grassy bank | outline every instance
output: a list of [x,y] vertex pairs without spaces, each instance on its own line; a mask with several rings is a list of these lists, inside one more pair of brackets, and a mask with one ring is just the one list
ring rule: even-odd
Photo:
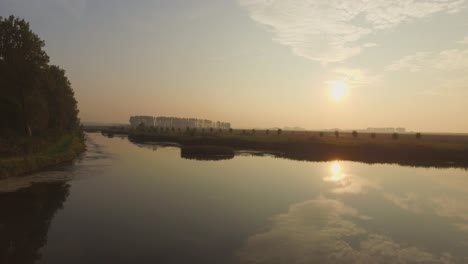
[[[237,150],[252,150],[269,152],[278,156],[298,160],[325,161],[338,159],[371,163],[395,163],[403,165],[433,167],[457,167],[468,168],[468,135],[421,135],[417,137],[416,134],[382,134],[362,133],[340,132],[338,136],[333,132],[295,131],[262,131],[246,130],[220,131],[197,131],[159,130],[151,129],[141,130],[125,128],[99,128],[98,130],[108,135],[119,134],[127,134],[131,141],[143,143],[149,141],[172,142],[181,144],[182,148],[189,146],[214,146],[227,147]],[[93,128],[85,130],[93,131]]]
[[48,144],[39,151],[31,154],[19,154],[12,157],[4,157],[0,158],[0,178],[28,174],[37,171],[65,162],[71,161],[85,150],[85,145],[81,136],[76,133],[70,133],[72,134],[63,135]]

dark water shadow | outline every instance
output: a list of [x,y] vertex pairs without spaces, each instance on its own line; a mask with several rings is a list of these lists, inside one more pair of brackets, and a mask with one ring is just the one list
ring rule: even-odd
[[51,183],[36,183],[26,188],[21,189],[15,192],[0,193],[0,263],[10,264],[23,263],[35,263],[42,258],[41,248],[46,245],[48,232],[52,219],[59,210],[63,208],[63,205],[69,194],[69,185],[65,182],[53,182]]

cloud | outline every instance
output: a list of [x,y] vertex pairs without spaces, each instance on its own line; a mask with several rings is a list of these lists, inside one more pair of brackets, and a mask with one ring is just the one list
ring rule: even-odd
[[382,79],[382,75],[374,74],[368,70],[360,68],[344,67],[338,67],[333,70],[334,78],[342,81],[346,83],[351,87],[359,87],[373,85],[377,85]]
[[424,201],[419,198],[416,194],[412,193],[408,193],[405,195],[399,195],[388,193],[384,193],[383,195],[384,199],[405,210],[409,211],[413,213],[422,213],[425,208],[426,207]]
[[399,244],[386,236],[368,231],[351,220],[356,218],[365,219],[358,211],[345,205],[339,201],[324,198],[320,198],[291,206],[290,210],[285,214],[279,215],[273,219],[272,228],[264,232],[251,236],[238,253],[239,263],[327,263],[415,263],[453,263],[452,258],[449,254],[436,255],[429,252],[412,246]]
[[407,70],[411,72],[419,72],[423,70],[428,71],[428,70],[447,71],[458,71],[463,70],[463,71],[468,69],[468,48],[466,49],[456,49],[444,50],[440,52],[419,52],[413,55],[409,55],[402,58],[390,64],[387,68],[388,71],[400,71]]
[[417,214],[420,214],[429,212],[444,218],[449,218],[460,222],[452,224],[460,230],[468,232],[468,205],[462,200],[449,197],[442,197],[426,198],[419,196],[414,193],[408,193],[404,195],[400,195],[389,193],[384,193],[383,198],[404,210]]
[[454,13],[460,11],[465,6],[465,0],[399,0],[395,1],[381,0],[370,1],[366,0],[341,0],[331,1],[309,0],[300,1],[290,0],[239,0],[241,6],[247,9],[252,19],[270,29],[275,35],[274,40],[283,45],[289,46],[295,54],[309,59],[326,63],[343,61],[360,53],[363,49],[375,46],[375,43],[358,43],[365,37],[378,31],[395,27],[405,22],[442,12],[447,13]]
[[463,39],[457,42],[457,43],[462,44],[468,44],[468,36]]
[[363,47],[368,48],[378,46],[378,45],[379,44],[375,43],[370,42],[372,43],[365,43],[363,46]]

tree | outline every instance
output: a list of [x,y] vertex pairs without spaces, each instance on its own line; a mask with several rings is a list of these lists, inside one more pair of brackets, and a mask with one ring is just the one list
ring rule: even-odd
[[359,137],[358,136],[358,135],[357,131],[353,130],[355,131],[352,131],[352,136],[355,138]]
[[255,135],[256,131],[255,129],[252,129],[252,134]]
[[64,133],[80,129],[77,104],[71,84],[65,74],[64,70],[54,65],[48,65],[50,59],[44,50],[44,41],[31,31],[29,24],[24,20],[11,16],[7,18],[0,17],[0,117],[4,126],[0,127],[0,133],[4,134],[5,130],[14,132],[18,135],[27,135],[40,134],[48,129]]
[[422,137],[421,133],[417,132],[419,133],[416,133],[415,137],[417,138],[415,139],[421,139]]
[[270,132],[268,128],[265,132],[266,135],[269,135]]
[[337,139],[339,136],[339,131],[337,130],[335,130],[334,134]]
[[45,109],[47,104],[43,91],[41,91],[41,82],[48,65],[49,57],[43,49],[45,43],[36,34],[31,31],[29,23],[22,19],[11,16],[7,18],[0,17],[0,85],[1,89],[0,98],[0,104],[4,109],[0,113],[1,120],[6,123],[6,127],[22,134],[32,136],[32,125],[37,125],[42,127],[48,118],[48,111]]
[[74,97],[74,93],[71,87],[71,83],[66,76],[64,70],[57,66],[48,66],[44,83],[43,82],[44,88],[47,92],[48,109],[50,113],[49,120],[49,128],[69,131],[79,126],[77,102]]
[[233,129],[231,128],[229,128],[229,133],[233,134],[231,133],[233,133]]
[[278,136],[279,135],[282,133],[282,129],[278,129],[277,132]]

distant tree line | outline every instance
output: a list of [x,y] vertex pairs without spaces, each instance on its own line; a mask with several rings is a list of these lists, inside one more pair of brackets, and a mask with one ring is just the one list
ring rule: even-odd
[[55,131],[63,133],[77,129],[79,125],[77,102],[74,97],[74,93],[64,70],[57,66],[49,64],[49,57],[44,50],[45,43],[30,29],[29,23],[14,16],[6,18],[0,17],[0,136],[25,136],[40,135],[47,131]]

